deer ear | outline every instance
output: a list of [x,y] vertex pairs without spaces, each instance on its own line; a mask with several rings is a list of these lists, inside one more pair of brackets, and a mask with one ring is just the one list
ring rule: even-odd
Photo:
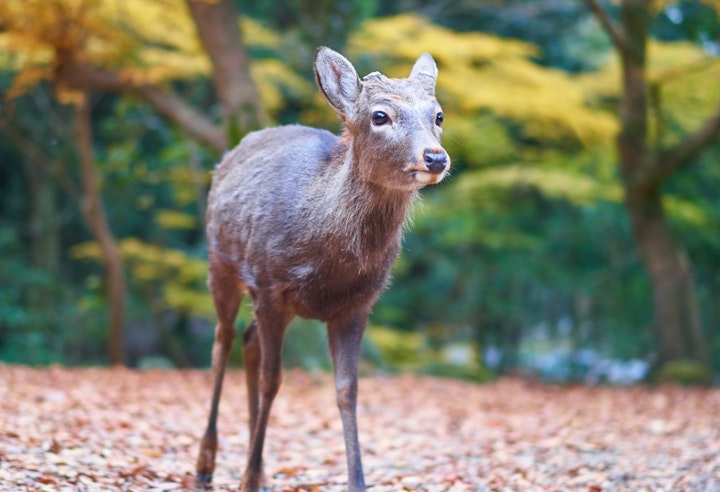
[[424,52],[416,61],[410,74],[409,78],[419,83],[430,95],[434,95],[436,82],[438,71],[434,60],[430,54]]
[[344,118],[353,118],[353,108],[362,89],[362,84],[355,69],[349,61],[338,53],[326,47],[319,47],[316,51],[315,55],[314,70],[316,82],[319,88],[332,107]]

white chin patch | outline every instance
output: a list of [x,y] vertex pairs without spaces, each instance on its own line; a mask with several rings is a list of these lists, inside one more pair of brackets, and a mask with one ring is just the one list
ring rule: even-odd
[[431,173],[423,171],[417,171],[415,175],[415,180],[424,185],[431,185],[439,183],[445,177],[445,173],[438,174],[434,173]]

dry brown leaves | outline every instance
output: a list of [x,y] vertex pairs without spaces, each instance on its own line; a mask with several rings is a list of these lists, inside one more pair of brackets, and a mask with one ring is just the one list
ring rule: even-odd
[[[400,376],[361,379],[359,415],[366,477],[370,491],[688,491],[720,492],[720,389],[549,387],[516,380],[504,380],[485,386],[424,377]],[[210,384],[208,371],[135,371],[123,369],[35,369],[0,365],[0,491],[167,491],[192,489],[196,447],[205,423]],[[272,491],[340,491],[345,489],[345,457],[331,376],[294,371],[287,374],[276,402],[267,439],[265,461]],[[220,414],[220,446],[213,490],[235,490],[239,483],[247,449],[247,418],[243,372],[229,371]]]

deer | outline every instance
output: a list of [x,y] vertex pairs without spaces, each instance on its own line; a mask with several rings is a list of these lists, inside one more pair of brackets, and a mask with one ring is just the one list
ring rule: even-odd
[[240,487],[243,492],[266,490],[262,454],[271,407],[281,385],[283,336],[289,323],[296,316],[325,322],[333,367],[336,398],[341,420],[347,461],[348,491],[366,491],[357,424],[358,365],[363,334],[372,306],[388,283],[391,268],[401,249],[401,241],[410,210],[421,188],[441,182],[448,173],[452,161],[440,143],[444,116],[435,94],[438,69],[431,55],[424,53],[415,62],[408,78],[395,79],[374,71],[361,80],[350,61],[328,47],[317,48],[313,64],[316,85],[343,122],[340,137],[328,131],[299,125],[278,126],[249,133],[217,165],[210,188],[206,216],[206,232],[209,252],[208,283],[218,317],[212,351],[213,384],[210,410],[196,465],[196,483],[201,489],[212,482],[217,448],[217,419],[225,369],[235,336],[235,323],[240,300],[248,293],[252,301],[252,320],[243,331],[243,351],[249,411],[249,452]]

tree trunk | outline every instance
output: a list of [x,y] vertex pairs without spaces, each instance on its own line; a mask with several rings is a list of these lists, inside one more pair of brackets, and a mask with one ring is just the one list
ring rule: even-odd
[[125,283],[122,260],[114,237],[108,225],[105,210],[101,199],[92,144],[91,118],[86,94],[82,102],[77,105],[76,118],[76,134],[83,187],[85,196],[81,208],[85,220],[94,237],[100,246],[107,277],[108,298],[110,319],[108,346],[108,352],[111,365],[123,365],[125,360],[123,330],[125,294]]
[[658,357],[658,367],[675,359],[689,359],[707,363],[692,271],[688,257],[680,245],[674,240],[662,206],[662,183],[668,177],[663,175],[663,164],[648,142],[648,88],[646,78],[646,46],[649,33],[649,0],[625,0],[621,7],[622,34],[615,34],[622,65],[623,89],[620,105],[621,128],[617,141],[620,168],[625,192],[625,201],[630,217],[635,241],[652,285]]
[[229,145],[234,146],[242,135],[265,124],[266,118],[254,83],[251,77],[249,60],[238,23],[239,16],[230,0],[220,0],[213,2],[194,0],[187,0],[187,4],[202,44],[213,66],[213,84],[223,113],[223,125],[228,136]]
[[151,104],[158,113],[180,127],[192,137],[220,153],[235,145],[244,134],[266,124],[268,119],[260,100],[256,86],[252,80],[249,60],[238,24],[238,15],[230,0],[186,0],[189,12],[196,26],[200,40],[211,62],[213,69],[213,82],[217,98],[222,110],[223,124],[218,126],[205,113],[194,108],[173,92],[145,83],[142,78],[134,79],[122,73],[102,70],[81,62],[75,54],[58,48],[55,54],[56,81],[74,89],[86,91],[91,90],[122,92],[139,97]]
[[662,205],[660,189],[654,188],[645,193],[635,192],[629,194],[627,203],[630,213],[635,240],[652,284],[656,335],[658,350],[658,366],[676,359],[689,359],[708,363],[708,354],[704,344],[691,265],[683,248],[675,241],[667,223]]

